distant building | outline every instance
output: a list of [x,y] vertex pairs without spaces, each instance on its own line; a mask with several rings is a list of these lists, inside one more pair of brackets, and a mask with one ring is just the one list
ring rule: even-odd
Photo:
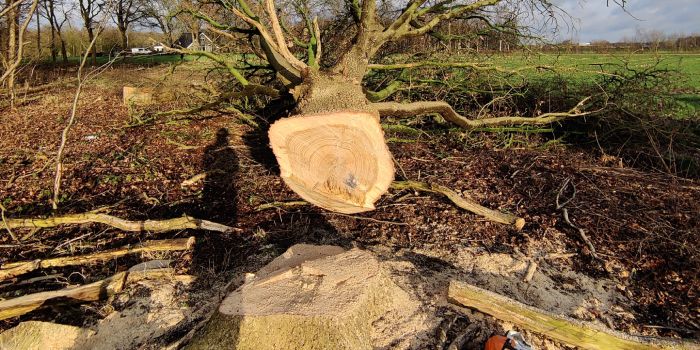
[[137,55],[140,54],[148,54],[152,53],[152,51],[146,48],[131,48],[131,54]]
[[197,36],[196,41],[193,37],[192,33],[183,33],[174,43],[174,47],[192,50],[199,50],[209,52],[213,52],[218,51],[219,47],[205,32],[200,32]]

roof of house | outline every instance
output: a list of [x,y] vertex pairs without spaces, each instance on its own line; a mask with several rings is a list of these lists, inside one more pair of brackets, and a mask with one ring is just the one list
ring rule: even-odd
[[187,48],[192,44],[194,40],[193,39],[192,33],[186,32],[188,33],[184,33],[174,42],[174,46],[177,47],[183,48]]
[[[177,47],[184,48],[188,48],[195,41],[191,32],[187,32],[180,35],[180,37],[174,42],[174,46]],[[205,32],[199,32],[199,36],[203,36],[208,42],[213,43],[213,40],[207,36]]]

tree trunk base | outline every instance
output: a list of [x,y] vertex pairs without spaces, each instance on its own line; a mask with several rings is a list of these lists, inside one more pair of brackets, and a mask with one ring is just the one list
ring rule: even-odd
[[385,142],[383,131],[376,115],[362,112],[335,112],[325,114],[305,115],[282,119],[273,124],[269,133],[271,145],[280,167],[281,176],[287,185],[302,198],[313,204],[328,210],[348,214],[363,212],[375,209],[374,204],[388,189],[393,180],[394,172],[393,161]]

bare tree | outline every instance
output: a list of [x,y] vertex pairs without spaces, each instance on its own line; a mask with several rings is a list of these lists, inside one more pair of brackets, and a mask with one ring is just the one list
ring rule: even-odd
[[25,45],[24,36],[35,12],[38,6],[38,0],[33,0],[26,11],[24,20],[22,22],[22,7],[21,1],[13,2],[8,0],[6,8],[0,11],[0,17],[7,15],[7,47],[6,52],[2,59],[4,71],[0,78],[0,84],[6,84],[10,94],[10,104],[14,107],[15,99],[15,89],[16,73],[24,57],[24,49]]
[[[88,42],[92,42],[95,37],[95,31],[96,19],[98,15],[102,12],[105,5],[105,2],[101,0],[78,0],[81,17],[83,21],[84,28],[86,29],[88,36]],[[92,63],[96,64],[97,58],[96,60],[97,54],[96,49],[93,44],[91,48],[92,58]]]
[[65,40],[63,37],[63,26],[67,23],[70,18],[70,8],[66,8],[64,2],[61,0],[43,0],[42,3],[44,16],[49,22],[51,30],[51,41],[50,46],[52,62],[56,62],[58,53],[58,49],[56,46],[56,40],[60,45],[60,50],[63,62],[66,63],[68,59]]
[[179,1],[173,0],[157,0],[155,1],[147,1],[143,9],[143,15],[139,23],[145,27],[156,28],[162,32],[165,38],[165,44],[172,47],[175,41],[174,36],[179,27],[179,24],[176,17],[178,10]]
[[[277,92],[256,85],[243,69],[235,66],[225,57],[208,52],[187,52],[210,58],[227,68],[241,85],[244,91],[290,97],[294,106],[293,113],[300,116],[279,120],[270,130],[270,142],[279,162],[283,180],[304,199],[327,209],[349,213],[372,210],[374,202],[389,188],[394,173],[393,164],[378,121],[380,116],[412,116],[422,114],[439,114],[449,121],[468,129],[486,126],[525,124],[547,124],[586,114],[587,100],[582,101],[570,110],[531,117],[515,116],[470,120],[443,101],[427,101],[407,103],[379,102],[362,85],[363,79],[370,70],[411,68],[401,64],[388,65],[373,63],[384,46],[404,39],[436,34],[443,24],[458,20],[473,19],[494,28],[499,26],[499,5],[513,9],[512,13],[526,13],[551,17],[556,11],[555,5],[545,0],[411,0],[404,4],[381,2],[379,9],[375,0],[346,0],[341,7],[332,1],[316,3],[300,0],[292,1],[293,6],[277,4],[272,0],[250,3],[245,0],[183,3],[183,9],[207,24],[210,30],[232,39],[250,38],[250,52],[255,52],[279,81]],[[385,100],[397,89],[379,92]],[[431,65],[437,62],[427,61],[409,64]],[[509,17],[504,23],[518,23]],[[339,14],[335,19],[328,16],[334,13]]]
[[113,6],[113,19],[120,33],[122,49],[127,49],[129,46],[128,35],[128,31],[131,25],[141,20],[145,15],[144,11],[148,2],[141,0],[115,0]]

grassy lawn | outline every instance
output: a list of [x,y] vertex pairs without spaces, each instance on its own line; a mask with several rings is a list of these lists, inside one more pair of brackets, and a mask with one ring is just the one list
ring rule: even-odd
[[528,56],[516,54],[491,56],[484,61],[508,68],[515,69],[525,66],[553,66],[565,69],[571,69],[575,75],[588,76],[595,72],[613,72],[625,64],[631,69],[642,69],[651,67],[658,63],[658,68],[663,68],[679,72],[682,77],[681,85],[700,91],[700,54],[653,53],[637,54],[590,54],[564,54],[560,55],[550,54],[533,54]]

